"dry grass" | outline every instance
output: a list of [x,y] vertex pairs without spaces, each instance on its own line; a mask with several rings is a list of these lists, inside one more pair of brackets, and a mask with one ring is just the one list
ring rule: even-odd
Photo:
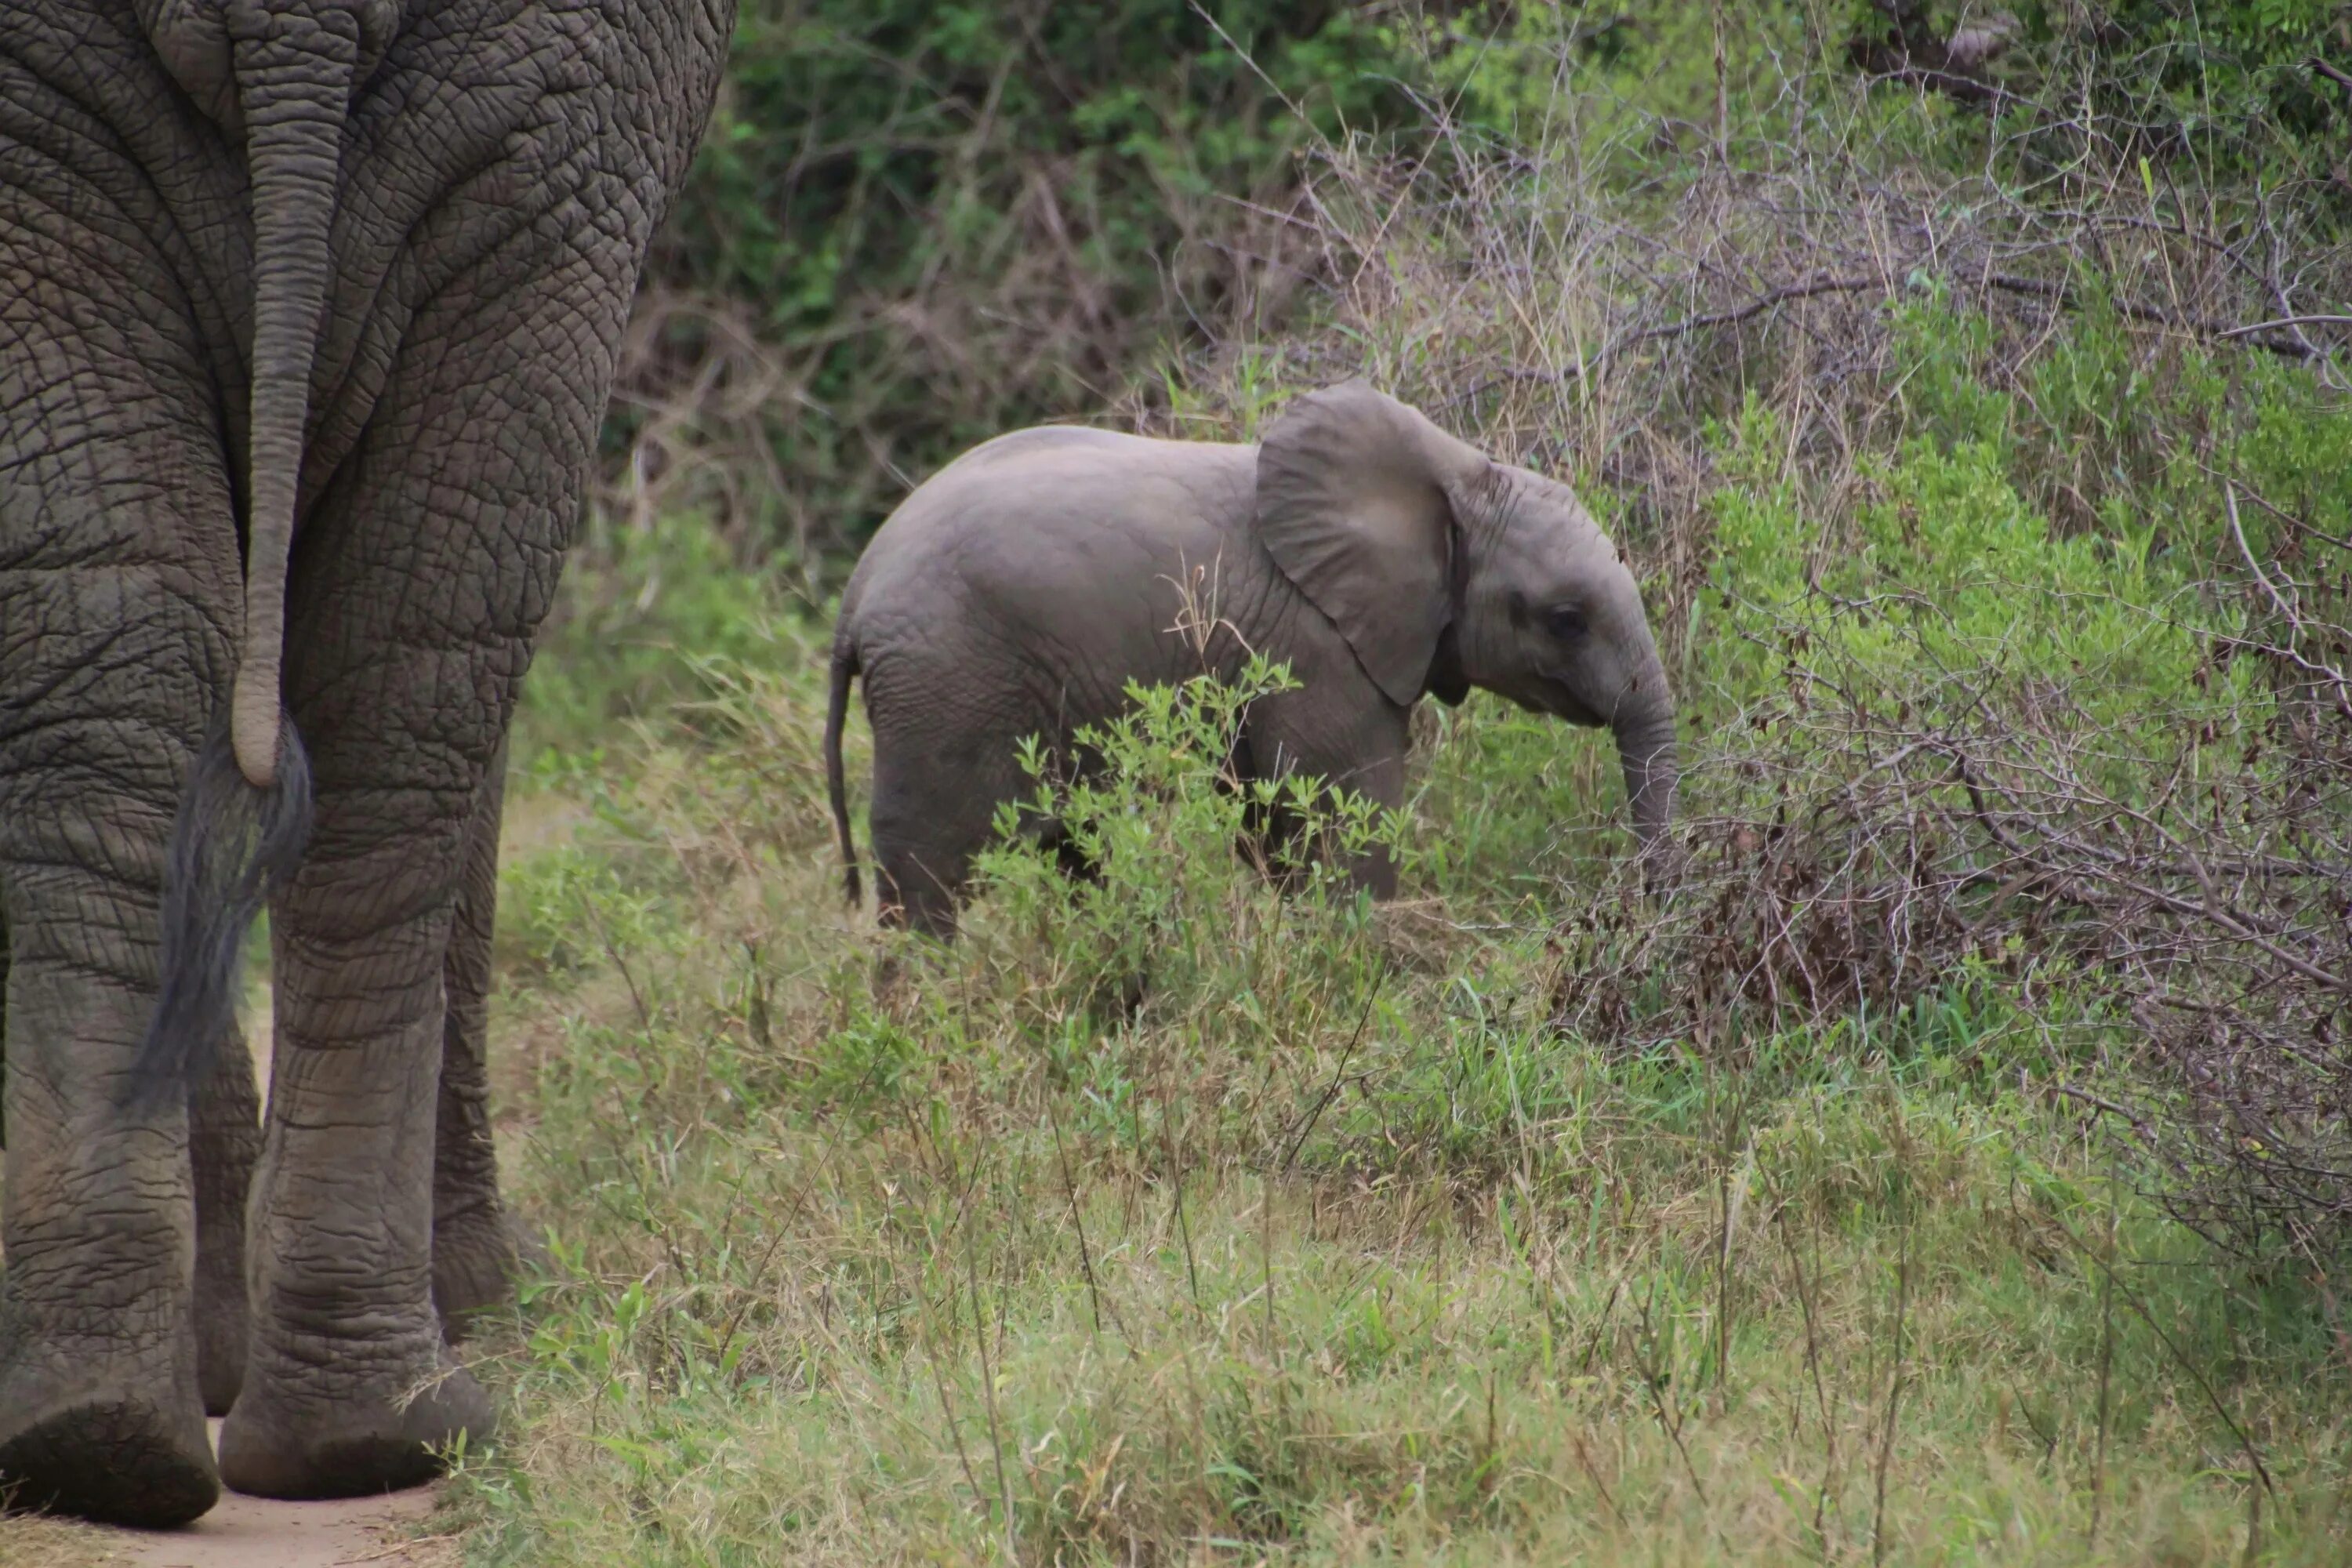
[[128,1562],[128,1555],[102,1534],[79,1522],[33,1515],[0,1514],[0,1561],[12,1568],[102,1568]]

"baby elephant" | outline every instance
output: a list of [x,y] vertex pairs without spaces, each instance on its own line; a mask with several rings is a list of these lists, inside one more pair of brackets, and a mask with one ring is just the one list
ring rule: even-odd
[[[1671,697],[1632,573],[1570,489],[1491,460],[1404,405],[1354,381],[1296,399],[1256,446],[1163,441],[1081,427],[1035,427],[992,439],[961,457],[912,493],[877,532],[849,580],[833,647],[824,755],[853,901],[859,889],[842,782],[841,734],[851,679],[862,675],[877,756],[870,821],[885,921],[950,937],[974,855],[987,844],[998,804],[1028,793],[1016,742],[1034,733],[1066,759],[1075,730],[1121,711],[1125,682],[1175,683],[1204,670],[1233,679],[1252,651],[1288,663],[1301,686],[1252,704],[1234,762],[1245,779],[1306,772],[1393,808],[1402,801],[1410,710],[1424,693],[1458,704],[1475,684],[1535,710],[1613,731],[1644,856],[1663,845],[1677,777]],[[1379,898],[1393,893],[1394,868],[1378,853],[1349,869]]]

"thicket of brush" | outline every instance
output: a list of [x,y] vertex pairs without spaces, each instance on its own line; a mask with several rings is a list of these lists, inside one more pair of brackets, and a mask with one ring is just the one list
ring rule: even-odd
[[[592,547],[666,510],[695,508],[746,558],[783,557],[795,573],[829,581],[908,487],[966,445],[1022,423],[1097,409],[1125,395],[1169,351],[1279,329],[1316,309],[1328,258],[1302,213],[1302,152],[1350,137],[1384,138],[1416,157],[1433,119],[1480,138],[1521,139],[1523,117],[1551,113],[1556,60],[1640,82],[1628,171],[1665,173],[1790,67],[1927,90],[1982,110],[2092,116],[2106,143],[2196,193],[2209,174],[2264,172],[2282,198],[2352,200],[2352,16],[2338,0],[2031,0],[2006,9],[1914,0],[1702,1],[1620,8],[1474,0],[1217,0],[1056,6],[1035,0],[744,0],[728,83],[703,153],[650,267],[607,436],[609,489]],[[1721,53],[1727,92],[1717,104],[1713,64]]]
[[1009,845],[954,950],[883,937],[839,907],[817,756],[825,626],[795,599],[805,562],[737,570],[737,524],[665,508],[603,535],[532,682],[503,893],[501,1039],[527,1121],[509,1162],[557,1258],[499,1355],[525,1420],[506,1454],[464,1467],[486,1561],[1451,1561],[2332,1562],[2346,1523],[2344,1224],[2351,1216],[2352,499],[2341,118],[2275,59],[2183,89],[2179,19],[2151,6],[2145,58],[2034,13],[1959,83],[1949,18],[1864,82],[1846,47],[1868,15],[1691,6],[1633,24],[1538,6],[1416,55],[1422,120],[1409,135],[1313,138],[1276,224],[1304,311],[1277,331],[1237,310],[1117,396],[1059,410],[1161,433],[1244,439],[1297,389],[1362,372],[1489,449],[1572,480],[1635,558],[1685,714],[1685,880],[1663,903],[1637,897],[1609,746],[1484,700],[1425,716],[1408,810],[1342,826],[1398,843],[1407,895],[1376,909],[1315,883],[1280,899],[1232,851],[1244,804],[1214,786],[1244,691],[1158,691],[1105,743],[1113,776],[1066,803],[1104,870],[1082,885]]

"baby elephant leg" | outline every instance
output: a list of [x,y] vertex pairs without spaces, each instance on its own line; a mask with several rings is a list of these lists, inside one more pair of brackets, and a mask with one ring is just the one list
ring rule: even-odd
[[943,942],[953,940],[970,858],[964,858],[960,867],[935,851],[919,850],[909,845],[889,843],[877,834],[878,917],[884,929],[914,931]]
[[929,757],[914,763],[894,755],[887,743],[878,743],[870,826],[877,863],[880,919],[887,929],[910,929],[942,941],[952,940],[974,859],[990,839],[997,804],[1017,793],[1015,769],[941,766]]
[[[1408,711],[1374,698],[1352,710],[1334,712],[1295,706],[1256,718],[1246,740],[1247,761],[1254,777],[1279,779],[1300,773],[1321,780],[1325,786],[1350,792],[1391,813],[1402,805],[1404,791]],[[1306,862],[1328,863],[1338,851],[1326,832],[1313,830],[1286,805],[1252,814],[1251,825],[1259,837],[1256,851],[1284,886],[1294,886]],[[1396,868],[1387,847],[1377,845],[1347,858],[1344,869],[1352,884],[1384,900],[1395,896]]]

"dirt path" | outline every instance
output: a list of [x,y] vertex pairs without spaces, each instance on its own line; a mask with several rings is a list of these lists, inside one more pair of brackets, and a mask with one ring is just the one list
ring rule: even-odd
[[[389,1495],[327,1502],[288,1503],[223,1491],[219,1503],[191,1528],[172,1531],[107,1531],[127,1562],[147,1568],[340,1568],[356,1563],[376,1568],[420,1568],[449,1555],[433,1542],[404,1543],[402,1539],[414,1521],[433,1510],[436,1489],[427,1487]],[[219,1421],[209,1423],[216,1444]]]

